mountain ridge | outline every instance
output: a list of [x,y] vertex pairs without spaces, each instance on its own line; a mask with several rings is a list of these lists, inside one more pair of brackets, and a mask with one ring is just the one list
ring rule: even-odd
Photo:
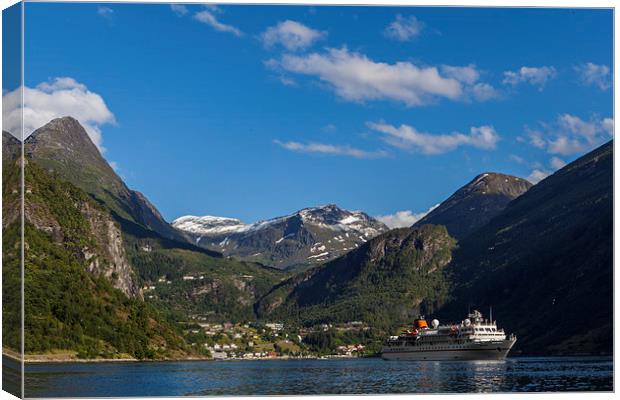
[[221,252],[225,255],[258,262],[283,269],[300,265],[312,265],[333,259],[351,250],[388,229],[384,224],[362,212],[345,210],[333,204],[327,204],[322,206],[306,208],[284,216],[248,224],[234,218],[207,216],[200,217],[186,216],[178,218],[172,222],[172,226],[186,233],[198,245]]

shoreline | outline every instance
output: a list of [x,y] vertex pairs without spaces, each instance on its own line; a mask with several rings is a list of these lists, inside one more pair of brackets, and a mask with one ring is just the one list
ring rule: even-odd
[[[78,363],[82,364],[93,363],[146,363],[169,362],[198,362],[202,361],[217,362],[261,361],[282,361],[305,360],[320,360],[324,361],[344,359],[357,359],[380,358],[379,354],[375,356],[355,357],[342,356],[334,357],[325,356],[297,357],[275,357],[269,358],[247,359],[240,358],[220,359],[196,357],[182,358],[148,359],[126,358],[115,358],[109,359],[103,358],[87,359],[83,359],[67,357],[53,357],[39,354],[41,355],[27,355],[23,360],[24,364],[63,364]],[[546,355],[527,355],[519,354],[508,358],[547,357],[567,358],[574,357],[613,357],[613,354],[580,354]],[[23,362],[19,354],[12,351],[3,349],[2,355],[16,362]]]
[[[197,362],[201,361],[222,362],[255,361],[273,361],[296,360],[322,360],[345,359],[370,358],[377,358],[380,356],[366,357],[350,357],[346,356],[332,357],[321,357],[317,356],[305,357],[280,357],[262,358],[246,359],[240,358],[220,359],[195,357],[185,358],[146,359],[128,358],[115,358],[109,359],[103,358],[85,359],[66,357],[52,357],[52,355],[41,355],[26,355],[23,361],[26,364],[40,364],[85,363],[133,363],[178,362]],[[19,354],[12,351],[3,350],[2,355],[16,362],[23,362]]]

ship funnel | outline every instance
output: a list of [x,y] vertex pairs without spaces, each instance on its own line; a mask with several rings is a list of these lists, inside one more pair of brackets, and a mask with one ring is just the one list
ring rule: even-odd
[[414,328],[417,329],[424,329],[428,328],[428,326],[426,320],[425,320],[421,318],[414,320]]

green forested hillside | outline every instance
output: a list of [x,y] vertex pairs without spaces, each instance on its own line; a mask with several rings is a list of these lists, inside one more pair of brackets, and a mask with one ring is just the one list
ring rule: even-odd
[[453,283],[452,301],[440,313],[453,320],[465,313],[467,305],[486,308],[492,304],[494,316],[509,330],[519,336],[516,349],[531,353],[588,353],[611,352],[613,321],[613,142],[609,142],[565,167],[536,185],[508,205],[505,210],[484,227],[459,243],[459,248],[454,254],[454,260],[448,269]]
[[[113,260],[108,260],[99,238],[92,232],[93,225],[90,217],[104,218],[106,211],[81,190],[49,173],[30,160],[25,171],[26,192],[25,259],[25,353],[40,353],[56,350],[73,350],[81,357],[120,357],[153,358],[170,357],[188,354],[185,344],[174,328],[165,321],[158,312],[137,297],[130,298],[112,285],[119,276],[106,276],[106,268],[112,268]],[[19,281],[19,262],[3,266],[5,290],[18,290]],[[8,246],[19,232],[19,219],[9,218],[12,223],[6,227],[4,238],[5,251],[13,252],[19,250]],[[19,176],[5,169],[4,189],[12,187]],[[17,347],[17,342],[4,342],[10,347]],[[15,335],[9,335],[9,340],[14,340]],[[89,272],[88,267],[98,266]]]
[[455,240],[450,237],[443,226],[426,225],[421,227],[396,229],[376,237],[350,253],[324,265],[299,274],[278,285],[257,304],[257,312],[261,317],[280,318],[303,325],[334,322],[363,321],[374,327],[390,330],[408,322],[419,314],[432,312],[446,300],[448,294],[442,270],[450,261]]
[[189,248],[164,246],[158,237],[137,237],[126,234],[128,254],[142,285],[156,287],[145,292],[145,300],[156,307],[169,313],[175,320],[186,321],[191,317],[199,316],[211,321],[223,322],[228,321],[246,322],[256,319],[253,308],[254,303],[274,285],[286,276],[283,272],[254,263],[245,262],[223,257],[214,257],[203,251]]

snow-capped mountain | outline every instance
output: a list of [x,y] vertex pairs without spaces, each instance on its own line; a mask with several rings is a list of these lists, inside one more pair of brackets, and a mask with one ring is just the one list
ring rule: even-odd
[[211,216],[184,216],[173,221],[172,225],[190,237],[197,245],[221,252],[225,255],[258,262],[282,269],[290,267],[316,264],[328,261],[358,247],[370,239],[389,229],[384,224],[362,212],[344,210],[330,203],[330,205],[304,209],[289,215],[259,222],[247,224],[237,219]]

